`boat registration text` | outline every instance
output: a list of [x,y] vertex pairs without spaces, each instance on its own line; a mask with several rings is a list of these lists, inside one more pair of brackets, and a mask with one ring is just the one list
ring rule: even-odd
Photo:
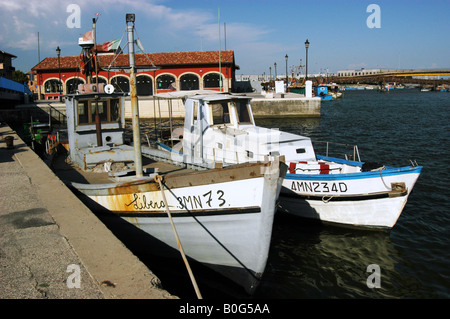
[[348,188],[346,183],[342,182],[313,182],[297,181],[293,181],[291,185],[291,190],[294,191],[299,192],[322,193],[343,193],[347,192]]

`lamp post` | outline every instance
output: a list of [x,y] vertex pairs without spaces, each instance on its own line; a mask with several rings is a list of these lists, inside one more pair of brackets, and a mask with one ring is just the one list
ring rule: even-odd
[[58,88],[59,96],[59,100],[61,100],[61,73],[60,60],[60,56],[61,50],[58,45],[58,48],[57,46],[56,51],[58,59],[59,78]]
[[288,82],[288,65],[287,67],[288,63],[288,57],[287,53],[285,57],[286,65],[286,92],[287,94]]
[[275,82],[277,78],[277,71],[276,67],[277,65],[275,61],[274,65],[275,69]]
[[306,68],[306,73],[305,78],[307,81],[308,77],[308,53],[309,43],[308,38],[305,42],[306,54],[306,64],[305,62]]

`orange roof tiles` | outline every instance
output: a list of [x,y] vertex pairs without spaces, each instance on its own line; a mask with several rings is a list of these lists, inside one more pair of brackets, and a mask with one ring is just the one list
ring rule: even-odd
[[[218,64],[219,56],[219,51],[196,51],[192,52],[182,52],[160,53],[151,53],[147,54],[148,58],[152,61],[154,65],[161,66],[194,65],[199,64],[203,65],[208,64]],[[58,57],[47,57],[34,67],[31,70],[50,70],[59,68],[58,61]],[[60,57],[60,65],[61,69],[66,69],[79,68],[81,60],[79,56],[68,56],[64,57]],[[108,67],[116,55],[110,54],[101,54],[97,56],[100,66],[104,68]],[[224,63],[234,64],[234,51],[229,50],[227,51],[221,51],[221,62]],[[112,66],[129,66],[129,61],[128,54],[122,54],[117,57]],[[135,54],[135,61],[137,66],[142,65],[152,65],[144,54]]]

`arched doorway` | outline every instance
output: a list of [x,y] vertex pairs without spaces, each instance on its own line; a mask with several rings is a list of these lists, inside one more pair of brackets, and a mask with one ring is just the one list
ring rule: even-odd
[[115,92],[118,92],[129,93],[130,91],[129,79],[126,77],[122,76],[118,76],[111,79],[111,83],[114,87],[115,88]]
[[57,79],[48,79],[44,84],[45,93],[57,93],[62,92],[62,87],[61,82]]
[[66,94],[75,94],[78,88],[79,83],[80,84],[84,84],[84,80],[80,78],[72,78],[66,81]]
[[180,90],[198,90],[199,88],[199,79],[197,75],[193,74],[185,74],[180,77]]
[[159,90],[163,90],[174,89],[174,87],[172,84],[176,82],[176,80],[174,76],[169,74],[164,74],[157,77],[157,89]]
[[206,75],[205,75],[203,80],[203,84],[204,88],[220,88],[220,78],[222,78],[222,88],[223,86],[223,76],[219,76],[221,75],[218,73],[210,73]]
[[150,77],[146,75],[139,75],[136,77],[136,81],[137,95],[140,96],[149,96],[153,94],[153,86],[151,77]]

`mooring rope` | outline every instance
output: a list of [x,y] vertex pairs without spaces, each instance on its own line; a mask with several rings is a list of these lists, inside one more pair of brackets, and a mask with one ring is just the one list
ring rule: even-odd
[[203,299],[197,284],[194,276],[187,259],[181,244],[181,242],[178,235],[174,224],[172,218],[167,201],[165,195],[163,186],[162,181],[163,177],[160,175],[156,175],[155,179],[159,184],[164,203],[165,204],[166,212],[169,218],[177,243],[180,252],[189,274],[191,280],[198,298],[199,299]]

